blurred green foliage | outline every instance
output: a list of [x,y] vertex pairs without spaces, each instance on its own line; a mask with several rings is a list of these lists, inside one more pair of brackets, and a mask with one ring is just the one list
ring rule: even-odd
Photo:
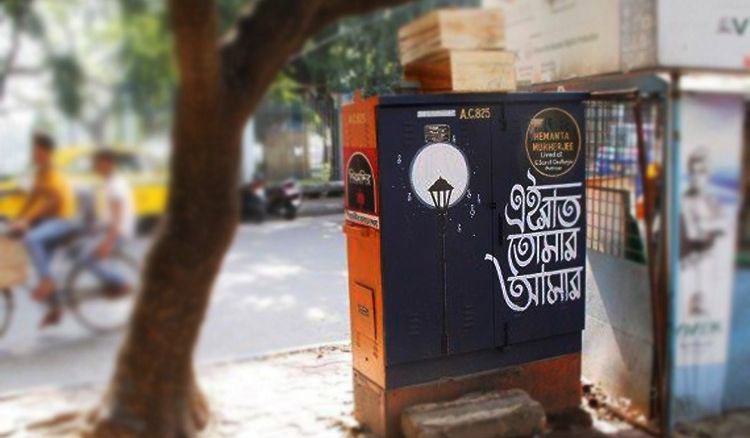
[[360,16],[346,19],[326,29],[310,41],[299,55],[297,55],[281,75],[290,79],[275,85],[272,96],[284,99],[289,97],[298,98],[300,93],[280,92],[284,85],[301,87],[316,94],[350,93],[354,90],[362,90],[365,95],[390,93],[399,85],[402,72],[399,61],[398,46],[398,28],[417,17],[435,8],[462,6],[479,6],[479,0],[421,0],[395,8],[376,12],[366,16]]
[[177,75],[172,50],[172,39],[169,30],[166,12],[160,2],[150,2],[143,0],[121,0],[122,16],[117,26],[120,40],[119,57],[123,67],[120,87],[118,107],[132,110],[145,133],[167,129]]
[[36,36],[40,35],[43,29],[37,15],[33,13],[31,6],[31,0],[0,0],[0,15],[7,17],[17,26],[27,33]]
[[[279,75],[269,91],[268,99],[283,104],[299,104],[312,96],[319,99],[361,88],[366,94],[390,92],[400,82],[401,70],[398,59],[397,32],[399,27],[419,15],[436,7],[453,6],[477,6],[480,0],[420,0],[403,6],[341,21],[331,26],[312,39]],[[112,95],[111,112],[134,114],[144,135],[168,129],[178,73],[174,63],[169,22],[164,1],[138,0],[118,0],[119,13],[108,19],[101,41],[116,46],[117,74],[104,85]],[[52,74],[55,102],[62,113],[73,119],[80,119],[89,105],[84,87],[90,80],[80,58],[85,54],[74,52],[59,54],[50,49],[46,56],[46,66]],[[35,10],[38,5],[58,10],[76,7],[76,2],[57,2],[38,0],[0,0],[0,15],[11,18],[19,31],[39,39],[45,46],[45,29]],[[221,33],[228,32],[240,13],[252,7],[257,0],[224,0],[218,2]]]
[[36,38],[40,37],[43,32],[43,26],[31,7],[30,0],[0,0],[0,15],[7,24],[5,26],[6,31],[2,36],[7,42],[4,53],[0,53],[0,99],[2,99],[7,78],[12,74],[18,54],[21,48],[21,37],[25,35]]
[[76,58],[72,55],[60,55],[58,56],[51,56],[48,61],[49,66],[52,72],[52,80],[56,101],[59,108],[64,114],[71,118],[76,118],[80,116],[83,104],[83,97],[80,90],[85,79],[82,69]]

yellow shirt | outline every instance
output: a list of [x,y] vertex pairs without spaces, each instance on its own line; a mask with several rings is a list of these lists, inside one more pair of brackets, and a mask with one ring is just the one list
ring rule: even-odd
[[71,185],[67,179],[62,173],[52,167],[51,169],[37,171],[35,179],[33,191],[37,192],[38,196],[28,208],[23,216],[27,218],[35,216],[37,212],[43,208],[47,200],[51,196],[59,202],[51,216],[55,218],[70,219],[74,217],[77,209],[76,202],[76,197]]

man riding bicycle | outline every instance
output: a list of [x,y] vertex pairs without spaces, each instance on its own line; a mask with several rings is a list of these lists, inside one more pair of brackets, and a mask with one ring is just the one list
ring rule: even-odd
[[[39,278],[39,283],[34,289],[32,295],[35,300],[49,304],[49,309],[41,323],[41,327],[57,324],[62,316],[62,307],[57,294],[58,289],[51,271],[51,267],[54,251],[66,238],[79,235],[84,229],[83,223],[77,215],[76,195],[66,179],[52,164],[52,155],[54,151],[54,143],[50,137],[36,133],[33,138],[32,159],[37,168],[34,185],[16,220],[11,224],[10,233],[24,237],[24,241]],[[127,294],[133,286],[120,273],[105,262],[115,250],[135,235],[135,216],[132,192],[128,182],[116,173],[117,153],[107,149],[99,151],[94,155],[92,165],[94,171],[101,179],[94,192],[94,216],[96,220],[93,226],[85,226],[86,236],[93,236],[87,241],[79,260],[101,283],[104,296],[114,298]]]
[[[32,297],[39,302],[48,302],[55,292],[56,286],[51,271],[54,244],[77,230],[79,226],[76,216],[76,197],[72,187],[64,175],[53,166],[53,156],[55,148],[55,142],[50,136],[36,132],[32,137],[32,149],[31,158],[36,170],[33,186],[17,217],[10,227],[11,233],[24,236],[24,241],[40,282],[33,288]],[[42,326],[56,323],[59,319],[59,306],[53,305],[42,321]]]
[[136,219],[132,189],[126,180],[116,172],[117,162],[117,153],[108,149],[104,149],[97,152],[93,158],[93,171],[102,179],[95,192],[96,235],[88,249],[83,255],[85,264],[102,282],[105,286],[106,296],[117,297],[130,292],[131,285],[115,270],[110,269],[103,261],[108,258],[113,251],[134,237]]

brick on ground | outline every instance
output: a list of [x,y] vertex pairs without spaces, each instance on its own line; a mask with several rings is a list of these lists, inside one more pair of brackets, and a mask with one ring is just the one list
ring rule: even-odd
[[544,432],[545,426],[545,413],[541,404],[531,398],[523,390],[513,389],[514,390],[470,394],[452,401],[417,405],[407,409],[402,416],[402,431],[407,438],[502,438],[530,436]]

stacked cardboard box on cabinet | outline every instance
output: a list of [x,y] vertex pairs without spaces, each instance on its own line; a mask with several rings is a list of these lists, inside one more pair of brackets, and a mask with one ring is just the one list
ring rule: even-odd
[[520,84],[529,85],[600,75],[659,68],[703,70],[732,70],[738,72],[750,71],[750,0],[524,0],[482,0],[482,6],[501,8],[506,16],[503,31],[506,35],[507,49],[517,54],[517,77]]
[[505,44],[504,17],[501,9],[445,9],[435,11],[419,18],[401,28],[399,32],[399,46],[405,79],[420,82],[423,91],[505,91],[514,90],[516,85],[514,55],[504,50]]

